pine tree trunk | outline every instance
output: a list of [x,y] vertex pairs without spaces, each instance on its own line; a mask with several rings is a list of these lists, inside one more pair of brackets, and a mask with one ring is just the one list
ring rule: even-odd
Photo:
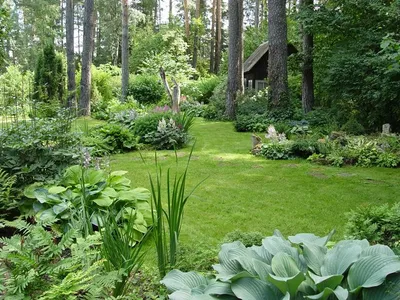
[[70,109],[76,110],[76,94],[75,71],[74,46],[74,5],[73,0],[67,0],[66,3],[66,41],[67,63],[67,85],[68,91],[67,104]]
[[222,14],[221,1],[223,0],[216,0],[216,22],[215,43],[215,49],[214,70],[215,75],[219,72],[221,60],[221,56],[222,36]]
[[[301,29],[303,37],[303,55],[302,78],[302,102],[303,112],[306,113],[310,112],[312,110],[314,102],[314,85],[313,62],[313,36],[305,31],[302,24]],[[313,10],[313,0],[301,0],[300,3],[301,10]]]
[[288,56],[287,43],[287,33],[286,12],[285,1],[279,0],[268,0],[268,38],[269,48],[268,71],[268,80],[270,91],[270,104],[272,109],[276,109],[278,108],[283,109],[287,108],[289,100],[288,89],[287,54]]
[[121,0],[122,8],[122,62],[122,87],[121,100],[126,101],[127,94],[128,90],[129,78],[129,40],[128,23],[129,19],[128,0]]
[[184,15],[185,33],[187,41],[189,41],[190,33],[189,16],[188,0],[183,0]]
[[[198,67],[197,66],[198,53],[199,43],[199,33],[198,26],[196,26],[194,36],[193,55],[192,66],[194,68]],[[196,0],[196,11],[195,15],[196,19],[198,19],[200,18],[201,0]]]
[[172,27],[173,19],[173,1],[171,0],[169,0],[169,13],[168,17],[169,21],[169,27]]
[[260,9],[259,11],[260,5],[260,0],[256,0],[255,3],[255,19],[254,17],[255,25],[254,23],[255,27],[255,28],[259,28],[259,19]]
[[215,42],[215,33],[216,13],[216,4],[217,0],[213,0],[212,5],[212,11],[211,30],[211,34],[210,53],[210,73],[213,73],[214,71],[215,59],[215,46],[214,48]]
[[81,115],[86,116],[90,116],[90,104],[91,82],[91,70],[92,58],[94,42],[94,0],[85,0],[84,11],[83,45],[82,60],[81,90],[79,107]]
[[242,37],[243,25],[243,0],[229,0],[228,3],[229,28],[228,69],[228,86],[226,102],[226,108],[225,115],[230,119],[235,119],[235,105],[237,96],[243,92],[243,41]]

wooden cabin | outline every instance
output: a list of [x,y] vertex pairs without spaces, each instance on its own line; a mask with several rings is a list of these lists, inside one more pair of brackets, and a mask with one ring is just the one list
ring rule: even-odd
[[[267,83],[266,79],[268,75],[268,51],[269,49],[268,42],[265,42],[258,47],[250,56],[245,62],[243,67],[244,69],[244,84],[245,88],[250,88],[258,90],[261,90],[267,87]],[[291,44],[288,44],[288,56],[299,51]]]

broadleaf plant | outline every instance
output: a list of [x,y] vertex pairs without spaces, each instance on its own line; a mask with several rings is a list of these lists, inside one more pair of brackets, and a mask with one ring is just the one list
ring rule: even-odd
[[24,192],[25,196],[33,200],[33,209],[38,220],[42,221],[51,220],[55,220],[64,227],[65,232],[72,224],[71,219],[81,215],[79,211],[85,211],[83,219],[88,219],[90,226],[98,226],[103,221],[103,217],[111,213],[117,217],[119,221],[123,222],[133,216],[135,220],[133,228],[135,232],[135,240],[139,242],[147,231],[148,227],[152,225],[152,216],[150,204],[150,193],[147,189],[141,188],[130,188],[131,181],[125,177],[126,171],[115,171],[108,174],[104,171],[91,168],[86,169],[77,165],[66,169],[64,175],[57,185],[41,185],[35,184],[27,187]]
[[[261,299],[276,300],[319,299],[323,300],[334,299],[344,300],[348,299],[381,300],[389,300],[400,299],[400,257],[395,255],[389,247],[380,245],[371,246],[367,240],[344,240],[337,243],[330,249],[326,246],[333,232],[324,237],[319,237],[312,234],[299,234],[286,240],[279,231],[275,231],[273,236],[264,239],[261,246],[246,247],[239,241],[222,245],[219,255],[219,264],[213,266],[216,273],[213,280],[192,272],[186,273],[174,270],[167,274],[161,282],[166,286],[171,295],[185,295],[184,299],[198,299],[201,294],[203,299],[236,299],[257,300]],[[207,286],[219,282],[225,284],[224,289],[215,289],[211,295]],[[197,280],[191,282],[190,290],[184,283],[191,277]],[[196,294],[192,291],[201,291]]]

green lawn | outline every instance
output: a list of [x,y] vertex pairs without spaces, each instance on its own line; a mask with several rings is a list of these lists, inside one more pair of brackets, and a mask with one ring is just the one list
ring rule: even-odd
[[[250,155],[251,142],[250,133],[236,133],[231,123],[219,122],[208,122],[198,118],[190,133],[197,139],[189,171],[188,186],[193,187],[200,181],[207,177],[205,182],[197,189],[187,205],[185,213],[181,239],[182,244],[193,244],[199,241],[215,247],[227,233],[237,229],[244,231],[259,231],[266,235],[271,235],[274,229],[278,228],[285,236],[303,232],[312,232],[320,235],[327,234],[332,228],[337,230],[334,240],[343,236],[346,219],[345,213],[355,208],[371,204],[392,203],[400,198],[400,190],[398,184],[400,169],[348,167],[342,168],[314,165],[303,160],[271,161]],[[144,164],[138,152],[111,156],[111,166],[113,170],[127,170],[134,187],[141,186],[149,188],[148,171],[155,175],[154,151],[141,151],[147,163]],[[164,168],[175,167],[175,155],[173,151],[158,151],[159,164]],[[181,168],[190,153],[190,147],[177,152]]]

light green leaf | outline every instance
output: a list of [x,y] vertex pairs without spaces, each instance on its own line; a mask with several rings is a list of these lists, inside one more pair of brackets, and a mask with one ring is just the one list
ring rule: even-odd
[[100,194],[97,198],[93,200],[93,202],[100,206],[105,207],[109,207],[114,201],[114,200],[107,196],[103,194]]
[[348,276],[348,284],[351,292],[356,292],[362,287],[366,288],[375,287],[381,285],[389,274],[395,273],[400,271],[400,258],[396,256],[390,256],[382,255],[380,256],[371,256],[362,258],[358,261],[350,268]]
[[118,197],[120,200],[127,201],[135,201],[135,192],[134,194],[133,190],[123,190],[118,192]]
[[231,287],[233,292],[239,299],[252,300],[266,300],[264,299],[273,300],[280,300],[283,295],[277,294],[271,286],[266,282],[253,278],[242,278],[232,283]]
[[67,189],[65,187],[59,186],[53,186],[49,188],[48,191],[49,193],[54,194],[59,194],[65,192]]
[[134,196],[136,200],[143,200],[148,201],[150,199],[151,195],[150,191],[148,189],[142,188],[136,188],[134,189],[133,190]]
[[118,193],[114,189],[110,187],[106,187],[103,191],[102,189],[102,194],[106,195],[107,196],[112,198],[116,198],[118,197]]
[[383,255],[392,256],[396,256],[395,254],[388,246],[384,245],[381,245],[377,244],[379,245],[374,245],[364,249],[361,254],[362,257],[377,255]]
[[319,292],[322,292],[325,288],[329,288],[333,290],[341,283],[344,277],[343,275],[339,275],[323,276],[322,277],[312,274],[314,273],[309,272],[309,275],[314,282]]
[[122,176],[128,173],[128,171],[118,170],[120,171],[115,171],[111,172],[110,176]]
[[304,242],[303,245],[303,255],[306,262],[308,266],[315,274],[320,275],[321,275],[321,267],[323,263],[325,256],[327,252],[327,248],[312,243]]
[[104,171],[100,170],[91,169],[87,169],[84,174],[85,176],[85,184],[95,185],[106,180],[106,177]]
[[51,208],[39,213],[39,215],[38,216],[41,221],[52,221],[56,219],[56,216],[52,208]]
[[299,272],[295,276],[289,277],[282,277],[276,276],[272,274],[269,274],[268,279],[268,281],[275,285],[283,294],[289,293],[291,297],[295,296],[300,285],[305,279],[305,275],[303,273]]
[[64,172],[63,184],[67,186],[71,186],[79,184],[81,180],[82,176],[82,167],[78,165],[74,165],[66,169],[65,174]]

